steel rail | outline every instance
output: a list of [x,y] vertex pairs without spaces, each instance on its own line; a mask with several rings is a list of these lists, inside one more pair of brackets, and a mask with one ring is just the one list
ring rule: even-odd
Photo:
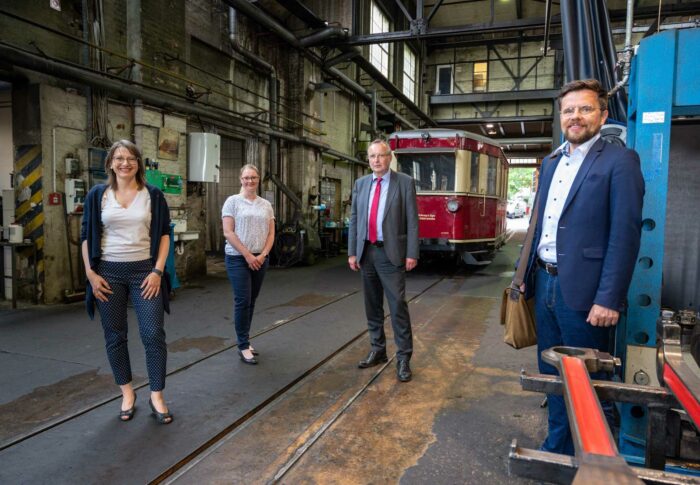
[[[150,485],[160,484],[170,478],[166,483],[171,483],[181,476],[215,450],[222,441],[228,436],[290,390],[296,385],[338,354],[365,335],[369,331],[363,330],[308,370],[237,420],[224,428],[213,437],[149,482]],[[392,357],[363,385],[362,389],[353,395],[343,406],[339,412],[334,413],[324,425],[296,450],[292,458],[279,469],[271,483],[277,483],[310,448],[321,436],[357,399],[369,386],[387,367],[394,357]],[[409,303],[419,298],[446,278],[441,277],[408,300]]]
[[[4,450],[51,429],[74,419],[102,406],[121,398],[121,393],[116,393],[111,396],[86,406],[71,414],[49,422],[24,434],[18,436],[0,444],[0,451]],[[360,290],[356,290],[341,295],[325,303],[301,313],[274,323],[251,335],[251,340],[262,335],[275,330],[283,326],[340,301],[355,295]],[[171,376],[179,373],[210,358],[234,348],[238,345],[234,343],[217,350],[211,352],[189,363],[167,373],[166,376]],[[141,384],[133,386],[135,391],[148,386],[148,380]]]

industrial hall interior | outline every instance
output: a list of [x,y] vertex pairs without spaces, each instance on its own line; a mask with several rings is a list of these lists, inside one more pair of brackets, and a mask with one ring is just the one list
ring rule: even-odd
[[700,139],[700,0],[0,0],[0,484],[234,483],[239,484],[700,484]]

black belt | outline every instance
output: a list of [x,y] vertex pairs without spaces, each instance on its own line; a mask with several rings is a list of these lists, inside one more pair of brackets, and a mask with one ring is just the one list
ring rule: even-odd
[[384,245],[383,241],[370,242],[369,240],[365,240],[365,244],[368,245],[374,246],[378,248],[382,248]]
[[544,270],[546,272],[551,275],[556,276],[558,273],[558,269],[557,264],[546,262],[537,257],[536,261],[538,266]]

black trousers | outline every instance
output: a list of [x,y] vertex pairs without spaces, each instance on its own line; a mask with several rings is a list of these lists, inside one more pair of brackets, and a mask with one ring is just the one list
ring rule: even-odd
[[405,293],[405,283],[406,275],[405,266],[395,266],[387,257],[384,249],[368,244],[364,249],[361,263],[361,270],[363,282],[365,307],[372,351],[386,351],[386,340],[384,330],[384,316],[383,301],[386,294],[389,306],[394,337],[397,348],[397,360],[410,360],[412,353],[412,335],[410,318]]

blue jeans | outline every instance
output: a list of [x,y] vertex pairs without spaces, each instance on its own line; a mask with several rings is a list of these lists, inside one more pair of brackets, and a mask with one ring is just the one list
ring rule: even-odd
[[[539,267],[536,274],[535,297],[535,310],[538,345],[538,366],[541,374],[559,375],[557,369],[553,366],[544,362],[541,356],[542,351],[557,345],[593,348],[609,353],[613,327],[601,327],[593,326],[586,322],[589,311],[575,311],[566,306],[563,299],[558,276],[552,276]],[[541,447],[541,450],[563,454],[574,455],[574,448],[564,400],[562,395],[548,394],[548,435]],[[608,373],[602,372],[590,374],[592,379],[610,379]],[[611,403],[601,403],[606,414],[612,411]]]
[[243,350],[249,348],[249,332],[251,327],[255,304],[257,298],[261,288],[268,265],[268,258],[266,258],[261,268],[256,271],[251,270],[243,256],[234,256],[226,255],[225,261],[228,277],[231,283],[234,294],[234,319],[238,349]]

